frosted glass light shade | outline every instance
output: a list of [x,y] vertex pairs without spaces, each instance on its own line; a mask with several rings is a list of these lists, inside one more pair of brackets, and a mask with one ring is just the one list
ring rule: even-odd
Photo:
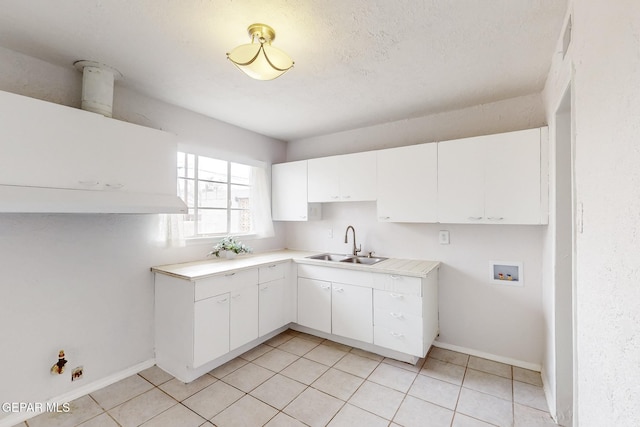
[[285,52],[270,45],[271,41],[275,38],[275,31],[270,27],[264,24],[254,24],[249,27],[248,31],[253,41],[257,39],[259,43],[251,43],[238,46],[229,53],[227,53],[227,58],[231,61],[242,71],[252,78],[260,80],[271,80],[277,78],[293,67],[294,62]]

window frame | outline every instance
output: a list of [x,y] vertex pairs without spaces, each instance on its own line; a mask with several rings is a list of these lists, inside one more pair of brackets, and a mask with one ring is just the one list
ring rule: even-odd
[[[188,183],[191,182],[193,187],[193,199],[191,204],[183,199],[188,209],[188,213],[183,215],[184,222],[192,221],[194,234],[185,235],[185,240],[202,242],[230,235],[239,236],[250,236],[255,235],[255,224],[251,223],[251,231],[240,231],[232,232],[232,215],[235,211],[240,213],[244,211],[253,216],[253,206],[245,207],[233,207],[233,187],[246,187],[248,192],[252,193],[252,186],[251,177],[247,184],[233,182],[232,175],[232,165],[253,168],[248,164],[204,155],[192,150],[178,150],[176,159],[177,179],[177,195],[182,198],[183,194],[188,194]],[[212,207],[200,206],[200,193],[199,189],[201,183],[210,183],[225,186],[226,192],[225,207]],[[199,230],[203,223],[199,216],[202,211],[225,211],[226,223],[226,231],[213,233],[203,233]],[[203,179],[199,177],[199,162],[202,157],[226,163],[226,181],[211,179]],[[193,175],[189,176],[189,169],[188,160],[189,156],[193,156]],[[180,166],[180,156],[182,156],[185,172],[181,175],[179,170]]]

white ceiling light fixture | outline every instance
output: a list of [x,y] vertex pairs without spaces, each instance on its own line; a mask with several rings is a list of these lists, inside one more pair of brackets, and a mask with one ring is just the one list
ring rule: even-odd
[[248,26],[248,32],[251,39],[251,43],[238,46],[227,54],[227,58],[242,71],[249,76],[255,79],[262,80],[272,80],[280,76],[293,67],[294,62],[286,53],[270,45],[275,38],[275,31],[269,25],[257,23]]

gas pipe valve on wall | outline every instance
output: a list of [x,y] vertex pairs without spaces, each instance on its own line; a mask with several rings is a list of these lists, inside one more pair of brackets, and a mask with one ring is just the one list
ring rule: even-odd
[[65,364],[67,363],[67,359],[66,361],[65,356],[64,350],[60,350],[59,353],[58,358],[58,362],[51,367],[51,374],[62,374],[64,371]]

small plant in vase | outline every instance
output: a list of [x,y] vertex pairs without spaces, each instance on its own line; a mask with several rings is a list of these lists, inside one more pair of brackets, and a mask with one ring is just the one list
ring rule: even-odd
[[213,246],[212,250],[208,255],[214,255],[217,257],[224,255],[227,259],[231,259],[235,258],[237,254],[246,253],[251,253],[252,249],[241,242],[236,240],[233,236],[228,236],[223,238],[220,242]]

